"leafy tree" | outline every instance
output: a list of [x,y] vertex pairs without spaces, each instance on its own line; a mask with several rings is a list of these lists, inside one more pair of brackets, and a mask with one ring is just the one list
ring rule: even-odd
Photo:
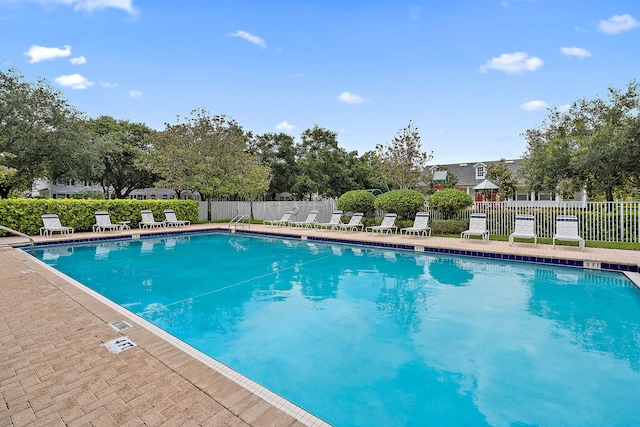
[[393,184],[397,189],[413,189],[417,188],[420,178],[426,166],[427,162],[433,158],[433,153],[428,154],[422,151],[421,140],[418,131],[410,121],[407,127],[399,131],[391,142],[386,145],[380,144],[376,145],[376,151],[381,163],[383,173]]
[[269,181],[269,168],[258,163],[258,158],[248,152],[247,142],[250,138],[236,121],[223,115],[211,116],[206,109],[193,110],[188,120],[172,125],[166,124],[163,131],[151,135],[146,139],[149,146],[148,159],[144,162],[156,173],[163,174],[163,182],[170,182],[175,187],[197,191],[206,198],[229,195],[241,195],[251,199],[267,190]]
[[361,212],[366,216],[372,216],[376,210],[374,205],[376,197],[369,191],[365,190],[352,190],[346,192],[339,197],[337,201],[337,208],[346,212]]
[[348,168],[348,154],[345,150],[338,147],[337,133],[315,125],[315,126],[304,131],[301,135],[301,143],[298,147],[298,156],[299,174],[292,188],[294,193],[300,198],[316,193],[330,197],[337,197],[346,191],[356,188]]
[[279,193],[288,192],[301,199],[316,193],[331,197],[336,197],[345,192],[355,189],[378,188],[386,188],[379,161],[374,152],[368,152],[361,156],[355,151],[348,152],[338,147],[337,133],[316,126],[303,132],[301,144],[295,144],[293,137],[282,133],[277,134],[269,133],[251,138],[249,142],[249,151],[270,167],[272,172],[268,196],[272,199]]
[[625,169],[629,171],[629,185],[632,189],[631,192],[637,194],[640,190],[640,167],[637,166],[640,165],[640,115],[636,115],[636,117],[629,120],[626,141],[626,151],[627,155],[625,156],[627,163]]
[[375,202],[375,206],[376,208],[386,212],[394,212],[398,215],[398,219],[413,219],[415,215],[425,204],[425,198],[421,193],[415,190],[394,190],[382,194],[376,197]]
[[255,155],[263,164],[268,165],[271,169],[271,178],[269,184],[268,194],[270,199],[275,199],[278,193],[289,192],[293,193],[293,188],[296,182],[296,179],[299,174],[299,169],[296,158],[296,148],[293,137],[283,133],[267,133],[251,139],[249,142],[249,152]]
[[144,124],[134,123],[124,120],[117,120],[108,116],[102,116],[96,119],[91,119],[87,122],[93,149],[97,153],[100,165],[94,171],[88,171],[92,176],[92,180],[101,183],[105,192],[110,198],[121,199],[126,198],[133,190],[151,187],[159,177],[142,164],[146,149],[145,138],[152,133],[151,129]]
[[369,151],[360,156],[354,151],[347,154],[347,166],[353,185],[352,189],[384,189],[389,188],[389,184],[386,180],[382,170],[382,166],[380,160],[376,155],[374,151]]
[[498,163],[495,163],[487,167],[486,179],[492,182],[499,187],[498,192],[502,200],[511,199],[515,198],[517,187],[517,180],[516,178],[507,165],[505,159],[501,159]]
[[60,91],[54,89],[44,80],[40,79],[35,83],[25,81],[23,76],[15,69],[4,71],[0,70],[0,153],[5,153],[3,164],[12,174],[4,174],[0,182],[0,198],[6,198],[10,192],[28,190],[35,179],[46,177],[54,181],[61,178],[74,177],[77,164],[84,164],[84,159],[81,154],[82,140],[81,114],[64,99]]
[[237,159],[238,163],[237,165],[244,173],[235,177],[239,180],[236,184],[238,189],[237,194],[250,202],[250,217],[253,218],[253,201],[267,192],[269,188],[270,174],[270,167],[262,163],[254,156],[249,153],[242,153]]
[[573,131],[577,138],[580,149],[575,153],[576,175],[578,181],[585,185],[589,193],[604,193],[607,201],[613,201],[613,192],[623,187],[631,175],[639,168],[637,163],[632,164],[628,160],[632,153],[637,153],[640,148],[640,140],[628,137],[633,128],[633,124],[637,119],[640,106],[640,95],[637,82],[633,82],[628,85],[626,92],[609,88],[608,101],[597,98],[589,101],[583,99],[579,100],[574,104],[569,112],[573,117],[574,126]]
[[17,171],[16,169],[6,166],[3,164],[6,159],[15,157],[15,155],[8,153],[0,153],[0,186],[5,179],[8,179],[14,175]]
[[573,154],[577,149],[577,141],[568,134],[568,127],[569,117],[556,110],[550,113],[548,117],[539,128],[527,130],[525,135],[528,145],[527,149],[518,172],[524,179],[530,189],[534,191],[552,193],[556,192],[561,183],[567,183],[574,174],[573,169]]
[[451,219],[459,212],[472,205],[474,201],[470,195],[463,191],[455,189],[445,189],[432,194],[428,200],[429,206],[441,213],[445,219]]
[[603,194],[608,201],[612,201],[615,191],[625,187],[630,182],[634,182],[638,174],[637,162],[640,158],[640,140],[638,130],[638,117],[640,106],[640,94],[637,81],[631,81],[625,91],[609,88],[607,100],[596,98],[592,100],[581,99],[573,103],[566,113],[554,109],[538,128],[526,130],[527,148],[520,172],[532,190],[539,191],[571,193],[578,188],[585,187],[590,195]]

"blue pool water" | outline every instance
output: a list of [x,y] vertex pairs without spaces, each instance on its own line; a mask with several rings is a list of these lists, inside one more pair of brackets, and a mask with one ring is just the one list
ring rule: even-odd
[[214,234],[43,248],[36,255],[59,270],[335,426],[419,426],[430,425],[509,426],[620,426],[640,424],[640,292],[621,274],[584,270],[275,238]]

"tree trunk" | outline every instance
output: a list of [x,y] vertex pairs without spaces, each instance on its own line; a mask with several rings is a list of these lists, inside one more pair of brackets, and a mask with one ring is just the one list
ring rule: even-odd
[[606,188],[605,191],[606,199],[608,202],[612,202],[614,201],[612,188]]

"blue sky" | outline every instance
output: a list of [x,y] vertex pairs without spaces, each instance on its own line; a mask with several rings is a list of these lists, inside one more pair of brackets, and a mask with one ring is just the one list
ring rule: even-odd
[[339,146],[362,153],[389,142],[411,120],[420,132],[423,150],[435,153],[431,165],[520,157],[527,147],[522,133],[541,124],[549,108],[563,108],[580,98],[606,97],[608,87],[624,89],[629,82],[640,77],[640,0],[527,0],[369,1],[121,0],[0,0],[0,68],[16,67],[29,81],[41,77],[62,91],[71,104],[91,117],[107,115],[159,128],[204,107],[212,114],[227,114],[252,133],[285,132],[295,137],[316,124],[338,133]]

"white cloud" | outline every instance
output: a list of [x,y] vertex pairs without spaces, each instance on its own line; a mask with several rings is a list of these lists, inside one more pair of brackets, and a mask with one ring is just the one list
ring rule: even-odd
[[139,11],[133,5],[133,0],[27,0],[29,1],[46,5],[54,5],[58,4],[69,5],[73,5],[75,11],[85,10],[86,11],[91,12],[95,10],[103,10],[109,8],[121,9],[132,15],[136,15]]
[[503,71],[509,74],[516,74],[528,71],[534,71],[540,68],[544,63],[544,61],[536,57],[529,57],[527,53],[523,52],[516,52],[508,54],[503,54],[498,57],[492,58],[480,67],[479,71],[484,73],[491,69]]
[[582,48],[574,47],[576,46],[572,47],[562,47],[561,49],[561,53],[567,56],[582,57],[588,57],[593,55],[587,50]]
[[640,24],[639,22],[635,20],[632,16],[628,14],[622,15],[615,15],[610,18],[606,20],[601,20],[599,23],[599,28],[601,32],[612,35],[631,30],[639,26]]
[[251,34],[247,32],[240,30],[239,30],[234,33],[230,34],[231,36],[235,37],[239,37],[244,39],[255,45],[256,45],[263,49],[267,47],[267,46],[264,40],[257,36]]
[[132,90],[129,91],[129,96],[133,98],[138,98],[142,96],[144,94],[140,91]]
[[[130,14],[134,15],[138,13],[138,11],[133,5],[131,0],[78,0],[74,2],[76,3],[74,10],[85,10],[91,12],[95,10],[103,10],[108,8],[112,8],[119,9],[123,10]],[[67,3],[71,0],[62,0],[63,2]]]
[[54,47],[52,48],[44,47],[36,45],[32,45],[27,52],[23,54],[30,57],[29,63],[35,63],[43,61],[51,60],[62,57],[66,57],[71,55],[71,46],[65,45],[63,49],[58,48]]
[[281,121],[275,128],[275,129],[287,132],[293,131],[296,127],[295,126],[290,124],[286,121]]
[[362,104],[367,101],[356,94],[353,94],[347,91],[344,91],[346,92],[342,92],[338,97],[338,100],[345,103],[349,104],[358,105]]
[[74,90],[81,89],[86,89],[94,85],[94,83],[89,81],[86,77],[76,73],[71,75],[65,75],[58,77],[53,80],[61,86],[69,87]]
[[521,108],[526,111],[535,111],[544,110],[548,108],[549,107],[547,103],[543,101],[539,100],[533,100],[520,105],[520,109]]
[[86,63],[86,58],[83,56],[79,56],[81,57],[70,58],[70,60],[71,64],[76,65],[81,65]]
[[117,83],[100,82],[100,86],[104,88],[116,88],[118,86]]
[[571,108],[571,104],[565,104],[558,107],[559,112],[560,111],[563,112],[567,112]]

